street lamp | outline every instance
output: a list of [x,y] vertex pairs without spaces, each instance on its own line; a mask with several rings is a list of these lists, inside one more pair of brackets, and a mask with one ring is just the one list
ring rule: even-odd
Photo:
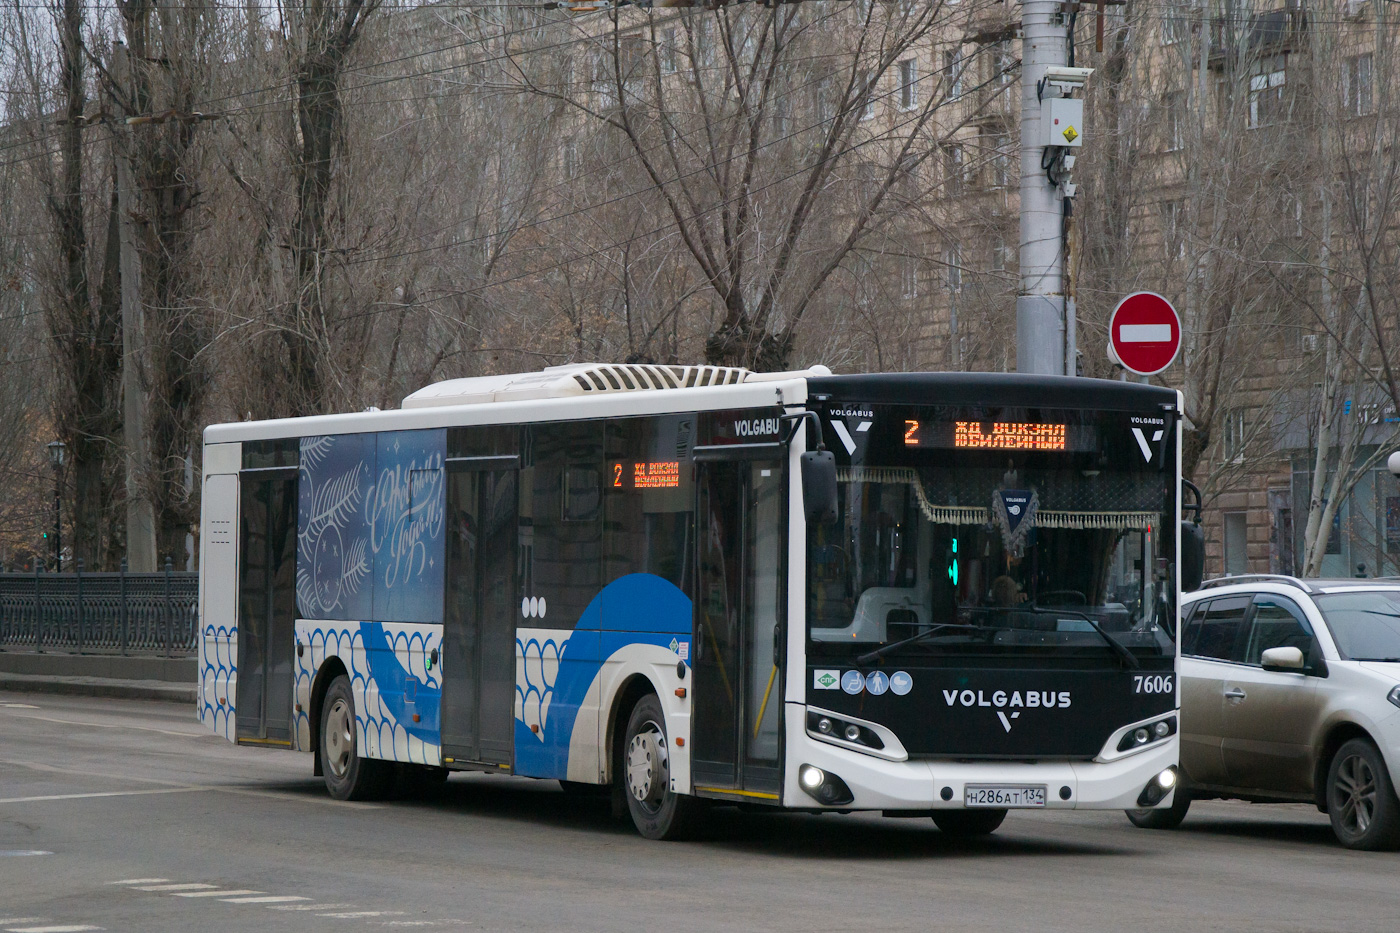
[[65,461],[66,444],[61,441],[54,441],[47,444],[49,458],[54,471],[54,537],[53,550],[55,571],[61,571],[61,471]]

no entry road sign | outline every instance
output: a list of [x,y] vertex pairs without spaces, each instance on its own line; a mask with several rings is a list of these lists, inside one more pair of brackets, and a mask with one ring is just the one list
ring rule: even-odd
[[1149,292],[1138,292],[1125,297],[1115,309],[1110,319],[1109,350],[1110,359],[1122,365],[1128,370],[1139,375],[1153,375],[1164,370],[1172,363],[1180,348],[1181,338],[1180,320],[1173,306],[1162,296]]

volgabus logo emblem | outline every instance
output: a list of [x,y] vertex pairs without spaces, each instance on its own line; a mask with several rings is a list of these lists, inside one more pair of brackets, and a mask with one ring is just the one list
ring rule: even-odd
[[1014,721],[1019,719],[1024,709],[1068,709],[1072,700],[1070,691],[1014,691],[997,690],[993,691],[962,689],[942,689],[943,696],[948,707],[987,708],[995,710],[998,719],[1006,732],[1011,732]]

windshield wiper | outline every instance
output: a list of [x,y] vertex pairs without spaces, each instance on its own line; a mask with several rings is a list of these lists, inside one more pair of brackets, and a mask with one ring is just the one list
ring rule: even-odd
[[1081,612],[1068,609],[1052,609],[1037,607],[1019,608],[1015,611],[1028,612],[1035,614],[1060,616],[1065,615],[1074,616],[1089,624],[1093,631],[1099,635],[1122,663],[1125,669],[1140,669],[1140,663],[1133,653],[1104,630],[1093,619]]
[[905,639],[879,647],[857,657],[855,661],[858,666],[865,666],[879,659],[889,652],[932,636],[941,630],[954,629],[985,631],[984,627],[972,625],[953,623],[941,623],[915,635]]

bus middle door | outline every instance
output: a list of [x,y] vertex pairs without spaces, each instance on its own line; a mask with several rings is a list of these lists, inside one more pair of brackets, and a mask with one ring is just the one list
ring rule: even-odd
[[697,459],[697,572],[694,606],[693,658],[692,771],[697,794],[778,801],[781,788],[780,728],[783,691],[780,646],[785,564],[785,499],[784,465],[781,459]]
[[513,766],[515,675],[515,614],[518,610],[517,559],[517,509],[518,457],[451,458],[447,462],[447,556],[443,640],[441,738],[444,763],[474,763],[509,767]]

